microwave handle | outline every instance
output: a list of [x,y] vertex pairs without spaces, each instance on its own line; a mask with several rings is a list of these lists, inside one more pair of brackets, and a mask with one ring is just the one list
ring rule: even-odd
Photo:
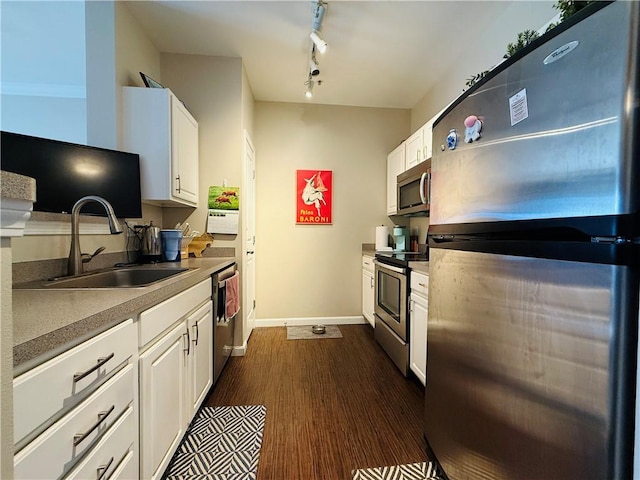
[[425,192],[424,188],[425,182],[428,174],[429,173],[425,172],[421,174],[420,185],[420,196],[422,204],[427,204],[427,199],[425,196]]

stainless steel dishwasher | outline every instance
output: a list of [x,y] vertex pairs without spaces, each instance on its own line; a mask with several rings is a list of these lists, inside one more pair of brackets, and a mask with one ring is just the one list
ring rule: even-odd
[[213,353],[214,383],[215,384],[224,368],[233,349],[234,333],[237,314],[228,317],[226,309],[227,299],[227,281],[236,274],[236,265],[235,261],[232,265],[212,275],[212,295],[214,319],[214,349]]

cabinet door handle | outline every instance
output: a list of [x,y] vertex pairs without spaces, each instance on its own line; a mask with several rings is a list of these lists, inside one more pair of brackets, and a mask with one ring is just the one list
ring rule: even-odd
[[73,446],[77,446],[92,433],[95,429],[99,427],[102,422],[114,411],[116,405],[112,405],[108,411],[103,411],[98,413],[98,421],[93,425],[85,432],[74,435]]
[[176,178],[177,184],[177,193],[180,193],[181,191],[181,179],[179,174]]
[[188,356],[190,353],[190,336],[188,328],[185,334],[183,334],[183,339],[186,335],[186,348],[183,348],[183,351],[187,353]]
[[425,146],[427,145],[423,146],[423,157],[426,161],[427,157],[427,146]]
[[373,288],[374,288],[374,279],[372,276],[370,279],[370,287]]
[[105,476],[109,468],[113,462],[115,457],[111,457],[107,464],[98,466],[97,471],[97,476],[96,480],[102,480]]
[[197,323],[193,325],[193,327],[195,330],[195,337],[193,341],[196,346],[198,345],[199,334],[199,330],[198,325]]
[[416,152],[416,159],[419,163],[420,161],[420,149],[417,149]]
[[101,357],[97,359],[96,365],[85,371],[74,374],[73,378],[73,382],[75,383],[81,380],[90,374],[104,365],[110,360],[114,357],[114,353],[112,353],[106,357]]

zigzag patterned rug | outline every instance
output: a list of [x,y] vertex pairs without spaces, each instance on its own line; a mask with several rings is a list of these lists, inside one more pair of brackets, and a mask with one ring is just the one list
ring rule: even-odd
[[266,406],[261,405],[241,406],[203,407],[192,422],[182,443],[175,454],[164,476],[164,480],[237,480],[255,480],[266,415]]
[[433,462],[417,463],[393,466],[389,466],[364,469],[359,469],[352,472],[353,475],[352,480],[440,480],[437,467]]

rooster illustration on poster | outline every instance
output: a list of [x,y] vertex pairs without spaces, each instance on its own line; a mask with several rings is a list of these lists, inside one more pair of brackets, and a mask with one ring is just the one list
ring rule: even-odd
[[297,170],[297,190],[298,194],[297,203],[297,218],[296,223],[301,224],[331,224],[331,209],[332,211],[331,198],[332,172],[328,171],[306,170]]

